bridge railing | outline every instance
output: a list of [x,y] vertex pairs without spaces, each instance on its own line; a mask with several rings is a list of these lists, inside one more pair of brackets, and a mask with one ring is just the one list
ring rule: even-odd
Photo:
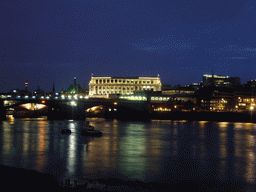
[[[65,101],[70,100],[70,101],[74,100],[78,100],[83,101],[90,99],[91,100],[110,100],[113,98],[92,98],[88,96],[68,95],[50,96],[42,96],[24,95],[1,95],[0,98],[6,100],[49,100],[54,100]],[[122,95],[118,98],[114,99],[115,100],[126,101],[147,101],[147,97],[146,96],[138,95]],[[149,96],[149,101],[152,103],[160,103],[169,101],[171,97],[165,96]]]
[[53,97],[49,96],[37,96],[21,95],[23,96],[19,95],[15,96],[9,95],[4,95],[3,97],[3,94],[0,98],[2,99],[19,100],[34,100],[32,99],[37,100],[85,100],[90,98],[87,96],[81,96],[79,97],[75,96],[71,97],[73,96],[57,96]]

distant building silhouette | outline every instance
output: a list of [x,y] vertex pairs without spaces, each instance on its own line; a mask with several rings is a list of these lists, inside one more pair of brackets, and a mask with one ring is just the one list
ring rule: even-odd
[[25,89],[24,90],[20,90],[20,95],[25,95],[23,96],[30,95],[32,94],[30,93],[32,92],[28,91],[28,83],[26,79],[25,85]]
[[44,96],[45,94],[45,92],[43,90],[39,88],[39,85],[37,89],[33,91],[33,95],[36,96],[41,97],[39,96]]
[[28,83],[26,79],[25,86],[25,90],[29,89],[28,88]]
[[256,80],[249,80],[251,81],[247,81],[247,84],[246,82],[245,87],[247,87],[256,88]]
[[223,87],[234,87],[239,86],[241,85],[241,81],[239,77],[220,76],[212,74],[213,75],[206,74],[204,76],[203,74],[203,79],[202,86],[206,86]]

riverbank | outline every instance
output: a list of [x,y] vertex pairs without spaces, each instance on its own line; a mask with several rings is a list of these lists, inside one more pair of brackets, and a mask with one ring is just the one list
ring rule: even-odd
[[133,192],[137,191],[142,192],[176,192],[185,191],[208,192],[240,192],[251,191],[251,192],[255,191],[255,186],[252,186],[241,183],[231,183],[228,181],[220,182],[206,181],[208,180],[202,181],[195,181],[195,179],[192,181],[175,181],[175,177],[168,185],[167,183],[155,182],[128,181],[126,181],[114,178],[109,179],[102,179],[91,181],[81,186],[73,187],[63,187],[64,191],[76,192],[80,191],[85,192],[92,192],[101,191],[108,192],[106,191],[119,192]]
[[145,182],[134,180],[123,180],[116,178],[104,178],[96,180],[85,180],[84,183],[79,185],[74,181],[67,180],[62,186],[49,174],[36,172],[37,171],[28,170],[0,165],[1,175],[2,175],[0,184],[1,183],[2,187],[7,187],[10,191],[19,190],[26,190],[27,192],[39,190],[58,190],[70,192],[85,192],[108,191],[118,192],[123,191],[133,191],[150,192],[156,191],[165,192],[188,191],[201,191],[222,192],[235,191],[239,192],[246,191],[255,191],[255,186],[251,186],[238,181],[229,181],[215,182],[211,180],[200,181],[195,178],[191,178],[191,180],[184,181],[176,180],[176,178],[172,178],[169,183],[161,183],[161,181],[153,182]]
[[[144,121],[149,121],[153,119],[160,120],[179,120],[200,121],[206,121],[227,122],[251,122],[256,123],[256,113],[254,112],[246,111],[248,112],[224,112],[202,111],[193,111],[189,112],[181,111],[153,111],[149,113],[145,111],[128,110],[128,111],[115,112],[102,114],[101,117],[109,119],[115,119],[127,121],[133,120]],[[92,117],[94,116],[89,116]]]
[[[108,113],[97,115],[87,115],[81,119],[83,120],[87,117],[100,117],[108,119],[116,119],[125,121],[129,121],[133,120],[138,121],[149,121],[153,119],[162,120],[180,120],[201,121],[206,121],[227,122],[249,122],[256,123],[256,113],[246,112],[215,112],[209,111],[193,112],[195,111],[190,112],[176,111],[169,112],[163,111],[159,112],[153,112],[149,113],[140,111],[127,111],[127,113],[116,112]],[[51,118],[47,117],[47,119],[52,120]]]
[[5,187],[9,191],[19,190],[24,189],[28,192],[32,191],[31,192],[39,189],[43,191],[46,190],[53,189],[58,189],[59,187],[58,183],[52,175],[44,173],[40,173],[32,170],[26,170],[21,168],[17,168],[1,165],[0,166],[0,171],[1,177],[0,181],[2,188]]
[[184,112],[179,111],[175,112],[154,112],[150,115],[151,119],[170,120],[181,120],[200,121],[208,121],[227,122],[251,122],[256,123],[256,115],[255,113],[241,112],[210,112],[206,111],[202,112]]

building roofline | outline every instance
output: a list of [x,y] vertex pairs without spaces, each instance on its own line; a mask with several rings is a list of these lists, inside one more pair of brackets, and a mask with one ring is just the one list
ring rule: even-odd
[[115,79],[142,79],[146,78],[144,79],[149,78],[161,78],[157,76],[144,76],[130,77],[115,77],[101,76],[92,76],[92,78],[100,78]]

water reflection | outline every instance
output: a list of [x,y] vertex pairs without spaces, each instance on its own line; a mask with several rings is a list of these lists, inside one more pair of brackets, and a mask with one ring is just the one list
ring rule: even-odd
[[8,120],[9,124],[14,124],[15,119],[14,119],[13,115],[6,115],[6,119]]
[[145,125],[143,124],[135,124],[131,123],[124,127],[124,135],[120,140],[120,146],[119,151],[120,149],[119,158],[119,167],[124,174],[128,176],[131,175],[135,175],[135,173],[137,173],[139,178],[144,177],[145,163],[146,138],[146,134]]
[[[157,180],[165,182],[170,182],[171,178],[193,180],[218,180],[232,182],[238,180],[244,180],[249,183],[255,183],[255,160],[256,156],[255,152],[255,139],[256,125],[251,123],[208,122],[176,121],[125,122],[114,120],[107,120],[93,117],[90,121],[94,128],[103,132],[103,137],[85,137],[80,135],[79,128],[84,125],[85,121],[61,121],[31,120],[9,120],[1,122],[0,137],[0,146],[1,164],[32,169],[42,172],[48,172],[59,178],[65,178],[76,177],[83,175],[90,177],[100,177],[118,176],[118,177],[145,180]],[[61,135],[59,131],[63,128],[68,128],[73,132],[69,135]]]
[[30,150],[29,152],[30,145],[31,143],[30,142],[31,136],[30,131],[28,126],[26,126],[23,128],[23,132],[21,138],[24,140],[20,143],[23,144],[22,149],[22,162],[21,164],[25,165],[27,167],[29,163],[29,154]]
[[68,175],[72,175],[72,177],[75,173],[76,164],[77,152],[77,141],[76,136],[75,134],[71,134],[69,137],[69,141],[68,146],[69,146],[67,154],[68,161],[68,165],[67,167],[68,171]]
[[12,133],[12,126],[7,122],[3,122],[2,127],[2,137],[1,142],[2,140],[1,146],[2,144],[2,149],[1,158],[3,162],[3,164],[7,164],[7,165],[11,163],[11,161],[10,159],[12,155],[11,151],[13,147],[13,143],[14,137]]
[[227,131],[228,127],[228,122],[219,122],[221,123],[217,123],[219,127],[220,132],[219,135],[219,148],[220,154],[219,152],[220,160],[220,172],[221,176],[225,176],[227,169],[226,171],[227,161],[228,151],[227,147],[228,137]]
[[48,128],[47,127],[47,123],[46,121],[42,121],[40,124],[40,127],[38,128],[37,137],[37,145],[38,143],[37,150],[38,152],[35,154],[37,155],[36,160],[36,164],[35,169],[40,172],[43,172],[43,170],[45,166],[46,155],[47,145],[48,144],[47,141],[48,139],[46,138],[48,137],[46,134]]

